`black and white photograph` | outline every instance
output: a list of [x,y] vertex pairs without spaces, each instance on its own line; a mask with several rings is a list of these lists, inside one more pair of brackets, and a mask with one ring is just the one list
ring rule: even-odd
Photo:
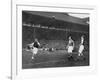
[[65,77],[66,80],[68,77],[75,76],[79,77],[84,75],[93,74],[98,71],[97,70],[97,61],[96,63],[97,57],[97,52],[96,39],[97,41],[96,34],[96,23],[96,8],[92,6],[84,5],[74,5],[62,4],[38,3],[16,2],[18,3],[14,2],[12,6],[13,6],[12,11],[12,44],[11,65],[11,70],[12,80],[17,80],[38,79],[47,79],[57,78],[61,77],[60,79],[64,79],[62,77]]
[[86,66],[90,66],[90,54],[91,56],[90,49],[90,15],[89,13],[67,12],[59,12],[41,11],[22,10],[22,69],[30,69],[45,68],[49,68],[68,67],[77,67]]

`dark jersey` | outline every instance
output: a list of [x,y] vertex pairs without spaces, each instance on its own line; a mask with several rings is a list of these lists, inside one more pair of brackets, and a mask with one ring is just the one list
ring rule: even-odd
[[74,44],[73,40],[70,40],[69,42],[69,46],[74,46]]
[[41,46],[37,43],[39,42],[34,42],[33,46],[37,48],[39,48]]
[[74,44],[72,41],[69,45],[69,46],[73,46]]

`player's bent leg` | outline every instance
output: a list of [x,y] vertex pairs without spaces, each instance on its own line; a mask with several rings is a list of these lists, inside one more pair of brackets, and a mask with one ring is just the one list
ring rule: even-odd
[[32,56],[32,59],[34,59],[34,53]]
[[32,51],[33,55],[32,54],[32,59],[34,59],[36,54],[38,53],[38,48],[36,48],[34,47]]
[[85,46],[81,45],[78,52],[78,56],[83,56],[83,53],[84,47]]

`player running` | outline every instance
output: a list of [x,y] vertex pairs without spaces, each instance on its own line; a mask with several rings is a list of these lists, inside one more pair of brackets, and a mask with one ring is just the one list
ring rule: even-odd
[[40,48],[40,44],[38,40],[39,39],[35,39],[35,40],[31,45],[33,46],[31,50],[33,54],[32,57],[33,60],[35,58],[33,57],[37,54],[38,50],[39,46]]
[[70,35],[67,47],[68,51],[69,54],[73,52],[74,46],[74,42],[71,37]]
[[78,56],[83,56],[84,44],[83,46],[84,42],[84,38],[85,37],[81,36],[81,43],[79,45]]

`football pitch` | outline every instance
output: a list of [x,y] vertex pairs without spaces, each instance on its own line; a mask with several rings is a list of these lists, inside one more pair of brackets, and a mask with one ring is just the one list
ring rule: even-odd
[[31,56],[32,58],[32,52],[24,50],[22,52],[22,68],[24,69],[39,68],[43,68],[58,67],[67,67],[82,66],[89,66],[89,52],[84,52],[84,56],[79,56],[81,57],[77,56],[78,53],[77,52],[73,52],[72,55],[72,57],[70,57],[70,56],[67,52],[66,50],[62,50],[48,51],[39,50],[37,54],[35,55],[35,59],[32,60]]

